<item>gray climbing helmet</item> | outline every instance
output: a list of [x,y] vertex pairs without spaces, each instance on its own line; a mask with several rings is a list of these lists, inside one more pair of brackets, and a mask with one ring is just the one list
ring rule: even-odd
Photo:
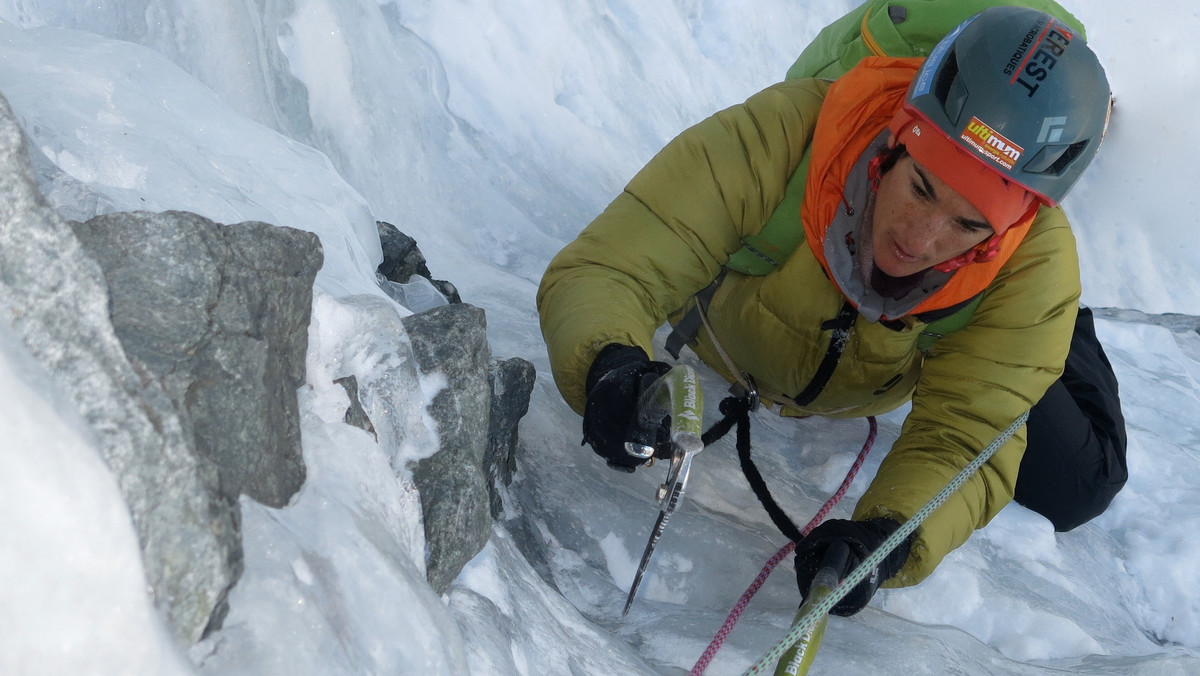
[[1068,193],[1097,152],[1107,127],[1111,95],[1105,72],[1083,37],[1049,14],[1028,8],[998,5],[969,18],[939,42],[920,69],[909,90],[905,110],[937,127],[950,139],[1005,178],[1028,189],[1049,205],[1056,205]]

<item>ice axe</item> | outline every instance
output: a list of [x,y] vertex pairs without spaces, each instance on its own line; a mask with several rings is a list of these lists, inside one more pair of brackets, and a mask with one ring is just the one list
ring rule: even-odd
[[665,482],[658,487],[656,497],[660,505],[660,511],[641,559],[621,615],[628,614],[656,546],[664,531],[668,520],[680,504],[687,482],[693,457],[704,448],[702,438],[702,394],[695,371],[688,365],[677,365],[650,385],[639,399],[634,438],[648,441],[626,441],[626,451],[636,457],[649,459],[654,456],[655,448],[652,441],[666,418],[670,417],[670,463]]
[[[829,547],[821,561],[820,567],[814,577],[805,600],[797,612],[797,620],[809,614],[830,595],[837,586],[849,555],[849,547],[843,542],[838,542]],[[811,624],[783,654],[776,666],[775,676],[803,676],[807,674],[823,638],[828,619],[828,612],[821,612],[816,621]]]

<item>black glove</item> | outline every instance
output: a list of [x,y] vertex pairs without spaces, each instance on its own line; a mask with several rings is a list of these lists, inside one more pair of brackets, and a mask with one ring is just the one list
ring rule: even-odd
[[[877,518],[864,521],[830,520],[822,523],[795,546],[795,566],[797,581],[802,597],[806,597],[828,549],[833,543],[842,542],[848,546],[849,554],[837,578],[842,580],[901,526],[898,522],[887,518]],[[881,584],[899,572],[908,558],[911,536],[885,557],[879,565],[832,608],[831,613],[841,616],[851,616],[864,609]]]
[[[638,399],[642,392],[671,368],[668,364],[652,361],[641,348],[611,343],[601,350],[590,368],[586,383],[587,396],[583,421],[584,443],[590,444],[596,453],[606,459],[610,467],[630,472],[648,460],[631,455],[625,449],[625,441],[630,440],[634,425]],[[658,445],[669,439],[669,431],[664,424],[647,439],[638,438],[643,443]]]

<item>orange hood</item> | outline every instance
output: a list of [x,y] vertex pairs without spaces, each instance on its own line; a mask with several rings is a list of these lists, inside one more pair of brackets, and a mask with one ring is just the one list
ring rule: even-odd
[[[812,142],[811,160],[801,212],[807,243],[831,280],[838,283],[826,259],[825,242],[827,231],[841,205],[848,176],[857,161],[889,123],[904,101],[910,84],[922,62],[920,58],[867,57],[835,82],[830,88],[822,106]],[[952,278],[942,287],[917,304],[908,314],[918,314],[952,307],[973,298],[988,286],[1016,249],[1028,231],[1037,210],[1033,210],[1021,221],[1006,230],[1003,235],[989,239],[979,246],[989,248],[984,260],[969,263],[954,271]],[[852,302],[856,302],[839,283],[839,288]]]

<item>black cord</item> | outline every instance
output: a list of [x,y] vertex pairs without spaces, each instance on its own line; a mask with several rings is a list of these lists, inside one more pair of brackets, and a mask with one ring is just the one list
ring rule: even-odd
[[737,424],[736,446],[742,470],[753,491],[774,524],[784,536],[795,542],[799,542],[804,537],[799,529],[779,506],[773,498],[766,483],[751,457],[750,427],[749,414],[751,403],[750,397],[728,397],[722,401],[719,408],[724,417],[702,435],[702,442],[707,446],[725,436],[735,423]]

